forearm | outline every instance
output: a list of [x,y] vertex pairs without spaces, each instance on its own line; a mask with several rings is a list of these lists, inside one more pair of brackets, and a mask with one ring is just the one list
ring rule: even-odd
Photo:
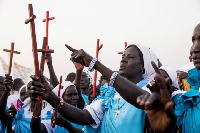
[[[136,101],[138,96],[142,95],[146,93],[148,93],[137,86],[137,85],[126,79],[119,75],[118,75],[114,83],[114,86],[118,93],[127,101],[133,105],[139,108],[139,107]],[[102,64],[98,61],[97,61],[94,67],[106,78],[106,80],[110,81],[110,78],[113,72],[113,71],[108,68]]]
[[56,75],[54,71],[53,65],[49,63],[47,63],[47,65],[49,70],[51,85],[52,83],[53,87],[56,87],[59,83],[59,82]]
[[[31,125],[31,131],[34,133],[40,133],[41,131],[41,101],[36,101],[34,104],[34,108],[33,112],[30,127]],[[30,103],[33,104],[33,103],[34,102]]]
[[9,95],[9,91],[7,90],[5,90],[0,99],[0,113],[1,111],[0,115],[0,119],[3,119],[5,115],[4,116],[6,107],[7,101],[7,99]]
[[73,133],[83,133],[83,130],[76,128],[68,121],[66,119],[66,122],[64,126],[64,128],[68,130],[68,132]]
[[[93,119],[87,110],[82,110],[68,104],[64,102],[64,103],[59,109],[59,113],[66,119],[74,123],[80,124],[81,125],[85,125],[93,123],[94,121]],[[50,103],[53,107],[53,108],[57,108],[60,102],[59,96],[58,98],[53,92],[50,92],[49,97],[46,101]]]
[[82,97],[81,93],[80,84],[82,72],[82,70],[77,70],[76,72],[75,83],[74,83],[78,92],[79,99],[77,105],[78,108],[83,109],[85,104],[85,102],[83,98]]

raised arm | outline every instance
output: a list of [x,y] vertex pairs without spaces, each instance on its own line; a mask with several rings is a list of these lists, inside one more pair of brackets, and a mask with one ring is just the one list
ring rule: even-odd
[[47,65],[49,70],[50,77],[50,81],[54,88],[55,87],[59,84],[59,83],[58,79],[55,73],[52,62],[52,58],[50,53],[46,53],[45,55],[45,59],[48,59]]
[[[31,111],[33,112],[31,122],[30,124],[31,130],[33,133],[47,133],[47,130],[45,126],[41,122],[41,113],[42,105],[42,101],[39,101],[37,98],[37,97],[42,95],[45,89],[44,88],[39,82],[29,82],[28,85],[28,92],[30,96],[31,100]],[[37,79],[37,77],[31,76],[32,79],[36,81]],[[35,93],[32,93],[32,90],[36,90]]]
[[77,105],[78,108],[83,109],[85,105],[85,102],[83,98],[82,99],[80,84],[81,79],[82,71],[84,67],[80,64],[75,62],[73,62],[76,68],[76,72],[75,83],[74,83],[78,92],[79,99]]
[[0,118],[3,122],[5,118],[5,112],[7,101],[7,99],[13,86],[13,82],[12,77],[13,76],[5,75],[5,77],[3,81],[3,85],[1,86],[4,91],[0,99],[0,113],[1,111],[0,116]]
[[[116,79],[113,86],[115,87],[115,88],[120,94],[124,99],[133,105],[139,108],[141,108],[137,103],[137,97],[146,93],[148,93],[140,88],[135,84],[126,79],[119,75],[116,78]],[[76,50],[67,45],[66,46],[69,50],[73,52],[71,55],[71,60],[75,62],[78,62],[87,67],[89,67],[91,60],[92,62],[93,57],[88,54],[83,50]],[[106,80],[110,81],[110,79],[113,73],[113,71],[105,66],[99,61],[96,61],[95,65],[94,63],[94,68],[98,71],[104,76]]]
[[82,110],[68,104],[63,101],[59,100],[61,99],[53,93],[49,85],[46,81],[43,76],[41,76],[41,80],[42,84],[38,82],[37,81],[33,81],[29,82],[31,83],[29,87],[28,85],[29,92],[30,90],[31,95],[37,95],[43,92],[42,89],[43,89],[42,86],[43,83],[45,90],[45,92],[43,94],[43,99],[45,100],[52,105],[53,108],[57,108],[59,112],[63,117],[71,122],[76,123],[80,125],[87,125],[93,123],[94,123],[94,121],[92,117],[89,112],[85,109]]

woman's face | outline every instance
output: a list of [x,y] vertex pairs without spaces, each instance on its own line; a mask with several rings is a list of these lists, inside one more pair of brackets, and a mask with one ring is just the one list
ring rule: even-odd
[[90,80],[88,76],[85,72],[82,72],[81,80],[80,84],[82,89],[88,89],[90,82]]
[[69,86],[65,91],[63,95],[63,100],[67,103],[71,105],[76,106],[78,102],[79,97],[78,94],[77,90],[75,86]]
[[128,78],[130,77],[130,78],[135,76],[139,76],[137,75],[142,74],[143,63],[139,52],[137,48],[133,47],[128,47],[130,48],[127,48],[124,52],[122,56],[122,59],[120,65],[119,74]]
[[200,25],[198,25],[194,30],[192,38],[193,46],[192,45],[191,55],[195,66],[199,71],[200,69]]
[[22,90],[20,92],[20,98],[22,101],[22,102],[28,97],[28,93],[26,91],[26,87],[22,88]]

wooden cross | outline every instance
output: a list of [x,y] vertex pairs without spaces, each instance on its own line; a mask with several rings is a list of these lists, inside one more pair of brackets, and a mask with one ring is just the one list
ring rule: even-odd
[[[58,97],[60,97],[60,90],[63,89],[62,82],[62,76],[60,76],[60,79],[58,93]],[[57,116],[57,110],[55,110],[55,114],[54,115],[56,120]],[[55,128],[55,123],[54,124],[53,122],[52,127]]]
[[[125,42],[124,47],[125,45],[125,50],[127,46],[127,42]],[[118,52],[118,54],[123,54],[123,52]]]
[[[35,71],[35,75],[39,77],[38,81],[40,82],[40,73],[39,68],[38,53],[36,52],[42,52],[41,60],[40,65],[40,69],[43,70],[44,70],[44,63],[45,57],[45,53],[52,53],[55,51],[48,49],[37,49],[37,44],[35,30],[35,25],[34,20],[36,17],[37,16],[33,15],[33,11],[32,4],[29,4],[28,6],[29,16],[30,18],[25,21],[25,24],[28,24],[30,22],[31,35],[32,39],[32,48],[34,61]],[[47,38],[45,37],[44,36],[43,43],[43,48],[45,48],[46,44],[46,42]],[[38,100],[41,101],[42,97],[40,96],[38,96]]]
[[[46,11],[46,19],[43,19],[43,22],[46,22],[46,38],[47,36],[46,49],[50,48],[48,46],[48,31],[49,25],[49,21],[55,19],[55,17],[53,17],[49,18],[49,11]],[[46,62],[48,61],[47,59]],[[43,49],[44,49],[44,48],[43,47]]]
[[28,4],[29,17],[25,22],[25,24],[28,24],[30,22],[31,37],[32,39],[32,47],[34,62],[35,71],[35,75],[39,77],[38,81],[40,81],[40,77],[39,66],[38,58],[37,49],[37,44],[35,30],[35,25],[34,20],[36,17],[33,13],[33,11],[32,4]]
[[118,114],[122,112],[120,110],[116,110],[114,111],[115,115],[114,119],[116,120]]
[[[94,72],[94,76],[93,89],[93,94],[92,94],[94,98],[96,95],[96,82],[97,76],[97,72],[96,68]],[[103,44],[99,45],[100,41],[100,39],[97,39],[97,43],[96,52],[96,57],[98,60],[99,51],[103,46]]]
[[13,53],[20,54],[20,52],[16,51],[14,51],[14,44],[15,43],[11,42],[11,50],[3,49],[3,51],[11,53],[10,54],[10,59],[9,64],[8,75],[12,74],[11,73],[12,63],[13,56]]
[[44,71],[45,57],[45,53],[54,53],[54,50],[48,49],[46,49],[47,37],[44,37],[43,40],[43,44],[42,49],[37,49],[37,52],[42,52],[40,64],[40,70]]

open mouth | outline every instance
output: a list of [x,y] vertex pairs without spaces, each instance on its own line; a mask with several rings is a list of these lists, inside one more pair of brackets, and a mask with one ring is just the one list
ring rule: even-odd
[[118,70],[124,70],[126,68],[124,66],[120,66],[120,69]]

